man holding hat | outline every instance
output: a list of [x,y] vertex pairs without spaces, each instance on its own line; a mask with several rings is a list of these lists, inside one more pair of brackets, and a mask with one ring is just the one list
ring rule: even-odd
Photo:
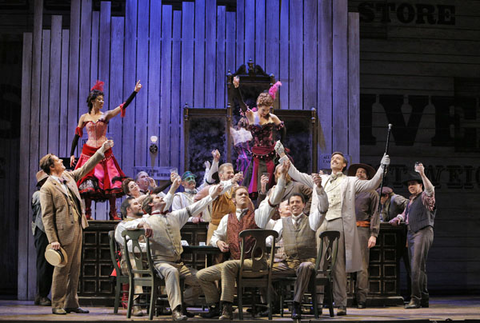
[[[373,190],[360,192],[356,194],[355,201],[356,225],[360,244],[363,265],[361,270],[356,273],[356,283],[355,290],[357,303],[357,307],[361,309],[365,308],[369,289],[369,264],[370,248],[374,247],[379,233],[379,229],[380,225],[378,209],[378,194]],[[375,169],[367,164],[360,163],[351,165],[348,170],[348,176],[354,176],[363,181],[371,179],[375,174]]]
[[42,213],[42,219],[51,249],[63,251],[61,266],[56,266],[53,273],[52,294],[52,313],[63,315],[71,312],[80,313],[90,312],[79,307],[77,292],[81,261],[82,241],[82,228],[86,228],[88,224],[82,206],[81,199],[76,182],[82,178],[96,166],[105,156],[105,151],[113,146],[113,140],[107,140],[83,166],[73,171],[66,172],[62,160],[53,154],[47,154],[40,161],[40,167],[49,176],[40,191],[40,197]]
[[42,219],[40,200],[40,189],[49,177],[42,169],[36,174],[37,186],[37,191],[35,191],[32,197],[32,209],[33,213],[32,222],[32,229],[34,237],[34,243],[37,255],[36,261],[37,277],[37,284],[38,292],[35,298],[35,305],[50,306],[52,301],[48,297],[52,283],[52,278],[54,267],[47,262],[44,255],[48,244],[48,239],[46,235]]
[[405,182],[411,195],[408,204],[403,213],[399,215],[389,222],[393,225],[397,225],[402,221],[406,222],[408,230],[407,233],[408,249],[411,269],[411,300],[404,308],[411,309],[423,307],[429,307],[429,295],[427,287],[427,282],[426,263],[429,250],[433,242],[434,234],[433,228],[436,211],[434,187],[425,174],[423,164],[420,163],[415,166],[416,173],[411,173]]

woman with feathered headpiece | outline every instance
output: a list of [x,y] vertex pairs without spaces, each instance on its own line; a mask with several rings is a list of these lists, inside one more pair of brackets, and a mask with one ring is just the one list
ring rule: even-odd
[[[83,129],[86,128],[88,136],[88,140],[83,146],[81,155],[77,163],[75,168],[81,167],[95,152],[107,140],[106,135],[108,124],[111,119],[119,114],[124,118],[126,107],[130,104],[142,87],[139,80],[136,84],[133,92],[126,101],[114,109],[104,112],[101,111],[104,104],[104,95],[103,90],[104,82],[98,81],[91,89],[87,99],[88,113],[83,114],[80,118],[72,144],[70,162],[71,167],[75,164],[75,158],[74,154],[79,138],[83,136]],[[111,148],[105,152],[105,159],[98,164],[94,169],[77,183],[80,193],[85,201],[86,218],[91,220],[91,204],[92,200],[100,201],[109,200],[110,204],[110,209],[109,216],[111,220],[120,220],[116,211],[116,197],[123,195],[122,182],[126,177],[114,157]]]
[[[251,146],[251,160],[246,171],[242,185],[247,186],[252,197],[256,197],[261,186],[261,179],[264,174],[268,173],[268,187],[273,186],[275,165],[274,163],[275,153],[274,147],[275,145],[275,132],[280,132],[283,138],[286,130],[284,122],[271,112],[277,92],[282,83],[278,81],[270,87],[268,91],[261,92],[256,101],[256,109],[250,110],[245,103],[240,104],[242,111],[246,118],[246,124],[245,129],[249,131],[252,137]],[[240,78],[236,76],[233,81],[235,88],[239,87]]]

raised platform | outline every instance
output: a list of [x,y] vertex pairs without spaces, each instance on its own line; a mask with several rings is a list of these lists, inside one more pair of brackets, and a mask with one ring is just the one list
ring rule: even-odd
[[[463,297],[432,297],[430,303],[430,308],[407,310],[400,306],[362,309],[347,308],[347,316],[331,318],[325,310],[319,320],[315,320],[313,315],[304,315],[304,322],[310,321],[361,322],[390,322],[395,321],[410,322],[457,321],[480,322],[480,296],[467,296]],[[117,322],[131,321],[126,318],[126,310],[121,309],[118,314],[113,314],[113,307],[86,307],[91,314],[69,314],[65,316],[59,316],[51,314],[51,307],[33,306],[33,302],[15,301],[0,301],[0,321],[21,322],[47,321],[64,322],[92,322],[96,321],[111,322]],[[263,320],[268,321],[267,318],[253,318],[246,312],[243,323],[256,322]],[[278,315],[274,315],[274,321],[292,321],[287,312],[283,318]],[[159,316],[154,318],[154,321],[172,322],[171,316]],[[206,320],[196,316],[188,321],[203,322],[218,322],[218,320]],[[148,321],[148,317],[134,318],[135,321]],[[202,309],[188,308],[192,312],[200,313]],[[239,316],[235,315],[236,322]]]

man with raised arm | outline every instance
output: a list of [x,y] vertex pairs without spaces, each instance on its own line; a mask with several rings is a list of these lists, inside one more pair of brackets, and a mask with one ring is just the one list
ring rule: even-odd
[[[207,305],[211,306],[208,313],[202,316],[205,318],[212,318],[220,316],[220,320],[230,320],[233,318],[232,307],[235,291],[236,278],[240,267],[241,249],[240,244],[239,233],[244,230],[251,229],[265,228],[276,207],[279,203],[285,186],[285,178],[286,170],[284,170],[277,186],[271,196],[263,201],[256,211],[249,196],[248,187],[240,186],[236,187],[233,193],[233,202],[235,206],[235,211],[224,215],[221,220],[210,241],[210,245],[216,246],[223,252],[230,251],[231,260],[200,270],[196,275],[205,294]],[[222,282],[220,295],[215,284],[220,278]],[[253,246],[254,240],[247,240],[246,250],[248,250]],[[251,259],[246,259],[244,265],[251,266]],[[222,303],[222,311],[220,314],[220,300]],[[266,259],[264,259],[264,266],[267,267]]]
[[105,158],[105,151],[114,146],[112,140],[107,140],[84,165],[73,171],[66,172],[62,160],[53,154],[48,154],[41,158],[40,167],[49,177],[40,190],[40,198],[42,213],[42,219],[47,237],[52,249],[59,251],[61,247],[65,250],[68,259],[67,264],[63,267],[56,266],[53,273],[52,290],[52,314],[63,315],[71,312],[78,313],[88,313],[90,312],[79,307],[78,297],[77,293],[81,263],[82,241],[82,230],[88,226],[79,191],[76,183],[92,170],[99,162]]
[[[328,211],[324,214],[319,212],[310,215],[309,219],[312,230],[320,230],[316,233],[332,230],[340,232],[339,246],[336,264],[333,270],[334,288],[334,300],[337,307],[338,305],[337,315],[346,315],[347,295],[347,273],[356,272],[362,269],[362,259],[356,225],[355,206],[355,194],[359,192],[368,191],[377,188],[380,183],[384,167],[390,165],[390,159],[388,155],[384,155],[381,161],[381,165],[372,179],[363,181],[355,177],[345,176],[342,172],[347,166],[347,161],[342,152],[334,152],[331,157],[331,175],[323,175],[323,174],[312,176],[301,173],[292,165],[289,169],[289,175],[295,180],[303,183],[308,186],[312,186],[314,181],[314,177],[321,178],[323,187],[328,197]],[[285,154],[283,145],[278,141],[275,147],[277,154],[281,157],[280,162],[289,159]]]

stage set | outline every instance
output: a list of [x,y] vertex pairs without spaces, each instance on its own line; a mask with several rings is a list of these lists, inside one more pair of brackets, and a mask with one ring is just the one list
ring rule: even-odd
[[[241,103],[236,94],[235,78],[239,76],[244,100],[250,107],[255,105],[257,96],[278,81],[282,82],[273,104],[273,112],[285,123],[286,135],[283,142],[298,169],[306,174],[330,169],[330,156],[335,151],[343,152],[349,164],[360,163],[360,13],[350,12],[348,0],[246,0],[228,1],[204,0],[186,1],[126,0],[124,16],[112,15],[111,2],[103,1],[95,9],[92,0],[71,0],[69,27],[61,15],[51,15],[51,29],[44,28],[44,0],[36,0],[34,8],[33,31],[23,34],[22,109],[20,146],[20,182],[26,184],[19,187],[19,226],[21,233],[18,243],[18,301],[0,301],[0,321],[127,321],[125,309],[113,314],[115,285],[111,277],[112,266],[108,234],[119,221],[108,221],[113,212],[108,202],[93,201],[88,229],[84,230],[79,289],[80,305],[91,311],[87,315],[52,316],[51,307],[33,306],[33,300],[36,294],[34,237],[30,233],[32,213],[30,200],[35,188],[40,158],[50,152],[64,159],[64,165],[69,166],[72,142],[79,135],[78,145],[72,150],[78,160],[87,139],[78,128],[84,128],[79,117],[88,112],[86,99],[97,80],[104,81],[104,112],[113,109],[126,100],[135,88],[136,95],[132,102],[108,123],[106,138],[114,140],[113,154],[127,178],[145,170],[159,185],[169,182],[171,170],[176,169],[180,175],[189,169],[200,179],[204,174],[204,162],[212,159],[211,150],[219,149],[222,163],[231,161],[239,171],[243,162],[242,150],[230,133],[242,120]],[[431,296],[429,308],[406,310],[403,306],[406,300],[401,293],[406,277],[402,264],[405,256],[406,226],[394,227],[387,222],[381,224],[376,246],[370,250],[370,291],[366,309],[358,309],[352,302],[353,284],[350,277],[348,283],[349,306],[347,316],[330,317],[325,307],[319,321],[480,321],[480,298],[476,296]],[[182,258],[186,264],[199,269],[212,262],[211,255],[200,247],[207,234],[206,223],[188,223],[182,230],[182,238],[190,244]],[[384,145],[389,119],[380,117],[371,133]],[[383,153],[370,157],[370,164],[377,168]],[[273,315],[274,320],[291,320],[291,313],[286,309],[285,316]],[[171,315],[158,315],[153,320],[172,321]],[[315,321],[315,317],[304,310],[302,320]],[[403,172],[390,182],[401,187]],[[255,321],[266,318],[252,318],[245,308],[245,321]],[[118,198],[113,208],[118,211],[123,198]],[[191,307],[190,312],[201,313],[202,307]],[[138,92],[134,85],[139,79],[142,87]],[[188,320],[206,321],[197,316]],[[147,316],[134,320],[149,320]]]

